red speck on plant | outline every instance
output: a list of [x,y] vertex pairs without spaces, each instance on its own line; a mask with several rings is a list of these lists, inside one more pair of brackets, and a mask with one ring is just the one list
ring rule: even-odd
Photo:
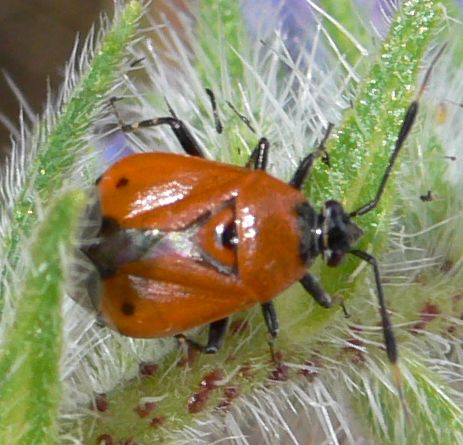
[[217,368],[205,376],[203,378],[200,383],[201,387],[209,390],[217,388],[220,384],[220,383],[224,378],[224,374],[222,369],[218,368]]
[[148,362],[141,362],[139,366],[139,374],[142,376],[153,376],[157,371],[159,367],[157,364]]
[[109,404],[106,393],[99,393],[101,394],[96,394],[94,401],[94,407],[97,411],[104,412],[109,408]]
[[96,440],[96,444],[99,445],[112,445],[114,444],[114,440],[112,436],[108,434],[103,434],[99,436],[98,437]]
[[150,426],[154,428],[157,428],[161,426],[165,423],[166,419],[166,417],[164,416],[157,416],[153,418],[150,423]]
[[188,413],[193,414],[201,412],[205,407],[207,403],[209,395],[209,390],[207,389],[202,389],[197,393],[193,394],[188,401]]
[[144,418],[148,416],[156,407],[157,406],[155,402],[146,402],[142,404],[137,406],[134,410],[139,416],[139,417]]

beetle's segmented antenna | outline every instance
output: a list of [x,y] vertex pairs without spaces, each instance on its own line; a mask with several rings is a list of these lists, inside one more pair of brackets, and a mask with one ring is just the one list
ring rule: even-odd
[[417,95],[416,101],[419,101],[427,86],[433,68],[436,63],[443,53],[446,48],[448,44],[447,41],[446,43],[442,45],[438,52],[433,59],[427,71],[426,72],[422,82],[422,84],[419,91]]
[[205,88],[205,90],[210,100],[212,108],[215,124],[216,129],[217,133],[221,134],[223,130],[223,126],[220,119],[219,115],[216,101],[215,96],[213,92],[210,88]]
[[427,70],[420,88],[415,99],[410,105],[407,110],[392,153],[378,189],[374,199],[349,214],[352,217],[360,216],[365,214],[376,208],[382,196],[387,182],[395,162],[414,123],[419,107],[419,102],[427,86],[433,68],[447,46],[447,42],[440,49],[432,61]]
[[[393,332],[384,297],[379,268],[376,260],[372,255],[360,250],[353,249],[348,252],[354,255],[371,265],[374,272],[378,300],[383,332],[387,355],[392,367],[393,376],[400,400],[404,409],[405,417],[408,418],[408,411],[403,394],[401,373],[398,363],[398,354],[396,341]],[[435,56],[426,72],[423,80],[415,99],[408,108],[396,141],[394,149],[391,155],[386,169],[377,192],[375,198],[358,209],[349,214],[350,217],[360,216],[365,214],[374,209],[377,205],[384,191],[388,179],[397,157],[414,123],[419,107],[419,102],[429,81],[430,76],[433,68],[448,44],[444,44]]]
[[227,104],[232,110],[242,121],[250,130],[252,132],[255,134],[256,134],[256,132],[249,119],[243,114],[239,112],[231,102],[227,101],[226,102]]

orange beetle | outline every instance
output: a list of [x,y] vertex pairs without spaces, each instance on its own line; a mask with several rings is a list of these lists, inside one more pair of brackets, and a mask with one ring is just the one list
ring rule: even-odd
[[[266,173],[269,145],[265,138],[260,139],[245,168],[204,159],[201,149],[185,125],[175,115],[142,121],[136,124],[124,124],[118,116],[120,128],[126,132],[149,126],[169,125],[187,154],[155,153],[134,154],[121,160],[108,169],[97,181],[99,211],[102,217],[97,241],[81,250],[92,260],[103,282],[101,292],[94,304],[105,323],[122,334],[133,337],[161,337],[179,334],[193,327],[209,324],[209,334],[205,352],[216,352],[222,344],[229,315],[257,304],[261,305],[267,327],[272,339],[277,335],[279,323],[271,300],[297,280],[323,307],[330,307],[333,301],[307,269],[320,253],[329,266],[337,266],[348,252],[369,263],[373,268],[387,353],[393,365],[397,360],[397,349],[385,304],[378,266],[374,256],[351,247],[363,233],[351,219],[375,209],[381,197],[395,160],[414,122],[418,109],[418,101],[429,75],[429,71],[417,97],[409,106],[395,145],[375,198],[355,211],[347,213],[338,201],[328,200],[319,214],[314,210],[300,190],[309,174],[315,159],[324,153],[324,144],[331,129],[331,124],[318,148],[304,158],[288,184]],[[208,90],[218,129],[219,124],[212,91]]]

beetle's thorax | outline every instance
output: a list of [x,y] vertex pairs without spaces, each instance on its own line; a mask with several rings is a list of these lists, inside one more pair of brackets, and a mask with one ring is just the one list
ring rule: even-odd
[[342,260],[345,255],[362,235],[362,230],[352,221],[339,202],[333,200],[325,201],[324,209],[318,214],[308,203],[304,203],[298,206],[297,210],[299,217],[299,224],[301,232],[300,256],[307,266],[320,254],[323,254],[324,260],[329,266],[337,266]]
[[321,242],[322,238],[322,231],[319,219],[319,216],[313,207],[307,202],[303,202],[297,206],[296,210],[298,215],[298,222],[301,235],[300,246],[300,256],[302,260],[307,266],[311,264],[316,257],[322,252],[322,246]]

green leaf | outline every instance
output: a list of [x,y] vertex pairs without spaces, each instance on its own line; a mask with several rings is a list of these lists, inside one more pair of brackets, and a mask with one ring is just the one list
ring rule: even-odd
[[79,192],[68,192],[56,200],[38,226],[32,241],[29,260],[23,276],[21,287],[17,289],[15,298],[18,302],[14,322],[7,332],[0,356],[0,443],[12,445],[53,444],[57,438],[56,420],[61,397],[60,384],[60,362],[62,343],[61,301],[63,293],[63,284],[65,273],[65,256],[71,254],[71,243],[74,239],[76,224],[83,208],[84,196]]
[[[69,176],[78,161],[83,158],[89,151],[86,138],[103,106],[107,104],[109,91],[117,81],[124,63],[127,63],[127,48],[134,38],[143,7],[140,1],[130,1],[116,16],[114,22],[95,50],[91,62],[72,91],[55,118],[49,117],[54,123],[44,142],[40,139],[34,142],[38,143],[37,156],[22,174],[25,175],[23,188],[15,205],[11,229],[4,242],[4,252],[13,264],[16,262],[17,244],[20,237],[29,234],[37,219],[36,201],[37,197],[46,202],[65,181]],[[36,130],[39,134],[45,132],[45,122]]]
[[403,364],[408,382],[406,386],[405,396],[408,404],[408,419],[404,421],[397,409],[397,397],[375,373],[364,374],[363,379],[358,381],[360,390],[354,395],[354,405],[358,414],[366,417],[376,439],[375,444],[393,445],[398,444],[404,445],[427,444],[452,445],[460,443],[463,437],[463,411],[456,401],[459,397],[454,389],[418,357],[408,354]]

